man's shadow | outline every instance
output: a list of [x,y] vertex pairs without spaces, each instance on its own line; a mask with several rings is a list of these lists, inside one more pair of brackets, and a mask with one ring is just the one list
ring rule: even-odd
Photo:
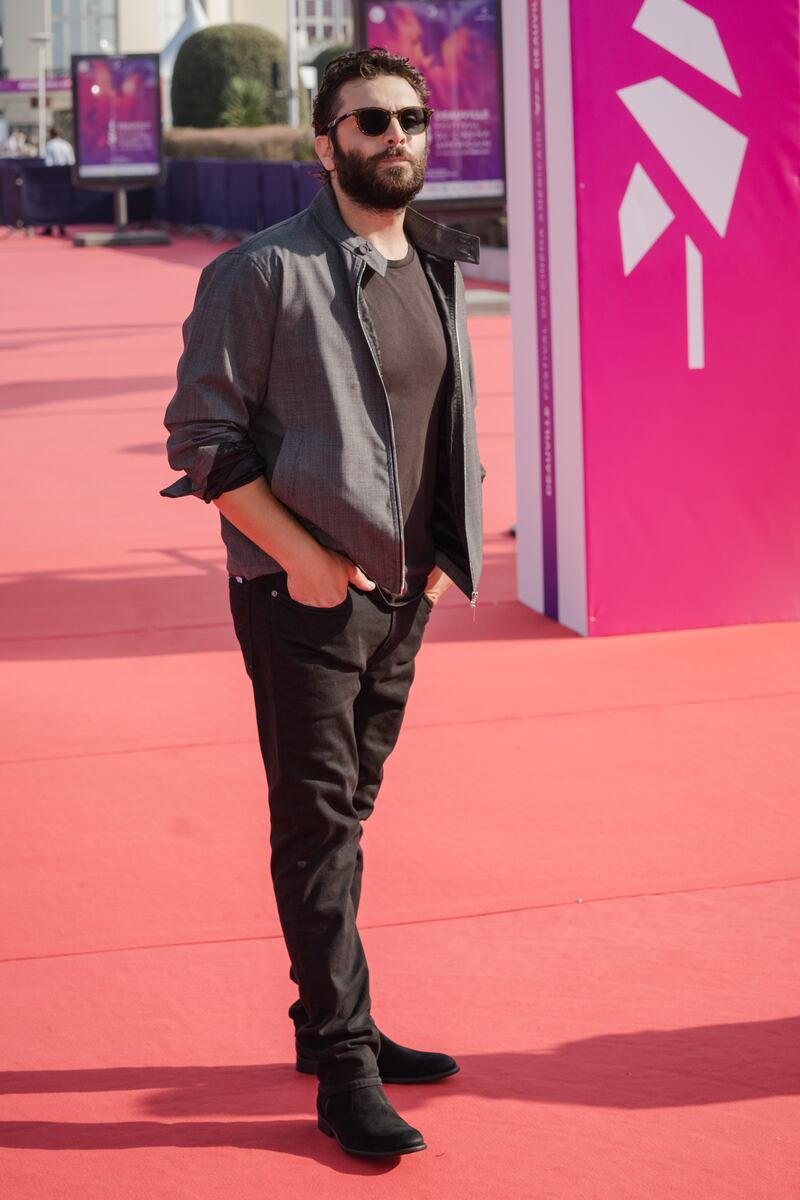
[[[396,1156],[369,1160],[344,1154],[332,1139],[317,1132],[315,1110],[316,1079],[298,1075],[289,1063],[258,1066],[204,1067],[137,1067],[0,1073],[0,1092],[9,1094],[99,1092],[165,1089],[159,1095],[146,1097],[140,1106],[146,1119],[96,1122],[0,1121],[0,1147],[23,1150],[120,1150],[165,1147],[195,1148],[222,1147],[266,1151],[316,1161],[342,1174],[378,1176],[396,1168],[402,1160]],[[256,1119],[179,1119],[246,1114]],[[257,1118],[280,1113],[280,1119],[261,1120]],[[291,1112],[307,1113],[305,1117],[286,1117]]]
[[[459,1056],[461,1073],[436,1085],[387,1086],[390,1097],[403,1115],[414,1122],[413,1112],[456,1091],[489,1099],[636,1110],[715,1104],[800,1093],[800,1017],[767,1021],[613,1034],[564,1043],[549,1050]],[[191,1067],[134,1067],[70,1070],[0,1072],[0,1091],[7,1094],[130,1091],[145,1090],[142,1107],[149,1120],[112,1123],[3,1122],[0,1126],[0,1146],[22,1149],[114,1149],[164,1145],[256,1148],[309,1157],[349,1173],[374,1173],[393,1168],[398,1160],[360,1160],[344,1157],[335,1145],[317,1133],[314,1118],[286,1119],[287,1112],[314,1112],[315,1080],[294,1073],[291,1064]]]

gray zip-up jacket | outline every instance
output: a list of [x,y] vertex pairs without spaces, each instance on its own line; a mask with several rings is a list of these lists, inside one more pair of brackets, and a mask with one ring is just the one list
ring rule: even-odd
[[[331,186],[324,186],[306,210],[223,253],[203,270],[193,310],[184,325],[184,350],[178,366],[177,389],[165,413],[169,465],[187,474],[161,493],[168,496],[195,495],[207,500],[218,494],[208,484],[221,457],[242,450],[259,462],[274,494],[322,544],[344,554],[387,590],[398,595],[405,588],[404,527],[390,407],[380,368],[380,351],[360,284],[367,264],[384,276],[386,258],[344,224]],[[437,563],[475,604],[482,561],[481,467],[478,456],[474,416],[475,395],[463,280],[455,261],[478,262],[479,239],[441,225],[408,208],[404,230],[418,252],[444,324],[449,364],[438,459],[437,493],[432,524]],[[247,578],[282,569],[281,565],[222,517],[229,573]]]

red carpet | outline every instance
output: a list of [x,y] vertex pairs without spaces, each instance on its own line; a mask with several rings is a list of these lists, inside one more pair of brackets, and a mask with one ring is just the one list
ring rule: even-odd
[[515,603],[511,367],[508,317],[473,318],[487,509],[487,569],[474,625],[464,599],[451,593],[432,618],[403,735],[365,839],[366,869],[362,927],[371,965],[375,1016],[393,1038],[458,1056],[462,1073],[436,1086],[386,1088],[399,1110],[426,1133],[427,1153],[375,1164],[347,1157],[314,1127],[314,1081],[292,1071],[291,986],[268,881],[266,800],[246,679],[230,627],[216,512],[196,501],[166,502],[156,493],[169,479],[161,421],[199,268],[219,250],[200,238],[156,250],[75,250],[68,241],[0,241],[3,469],[7,505],[1,602],[4,715],[2,724],[0,1190],[10,1200],[263,1200],[267,1197],[418,1197],[422,1200],[795,1200],[800,1193],[800,1043],[798,754],[800,630],[779,624],[586,641]]

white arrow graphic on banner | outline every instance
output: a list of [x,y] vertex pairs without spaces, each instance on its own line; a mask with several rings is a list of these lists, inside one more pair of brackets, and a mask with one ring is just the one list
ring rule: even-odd
[[[748,142],[746,136],[663,77],[656,77],[618,90],[617,95],[696,203],[720,237],[725,237]],[[645,0],[632,27],[736,95],[740,91],[714,22],[683,0]],[[674,219],[674,214],[639,162],[634,167],[618,214],[625,276],[631,272]],[[699,250],[687,235],[685,241],[687,304],[688,364],[691,370],[704,367],[703,260]]]
[[619,211],[619,219],[622,247],[624,275],[628,275],[648,252],[674,219],[674,214],[642,166],[638,162],[634,168]]
[[736,95],[742,96],[715,22],[708,15],[700,12],[685,0],[646,0],[633,23],[633,29]]

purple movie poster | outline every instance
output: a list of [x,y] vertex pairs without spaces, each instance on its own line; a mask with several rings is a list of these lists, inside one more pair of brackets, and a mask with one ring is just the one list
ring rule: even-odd
[[82,56],[74,61],[78,177],[82,179],[156,177],[160,172],[160,104],[158,60],[156,55]]
[[406,57],[424,73],[431,90],[430,106],[435,110],[430,129],[430,157],[421,199],[487,198],[504,196],[502,101],[500,91],[498,0],[367,0],[366,9],[366,45],[382,47]]

